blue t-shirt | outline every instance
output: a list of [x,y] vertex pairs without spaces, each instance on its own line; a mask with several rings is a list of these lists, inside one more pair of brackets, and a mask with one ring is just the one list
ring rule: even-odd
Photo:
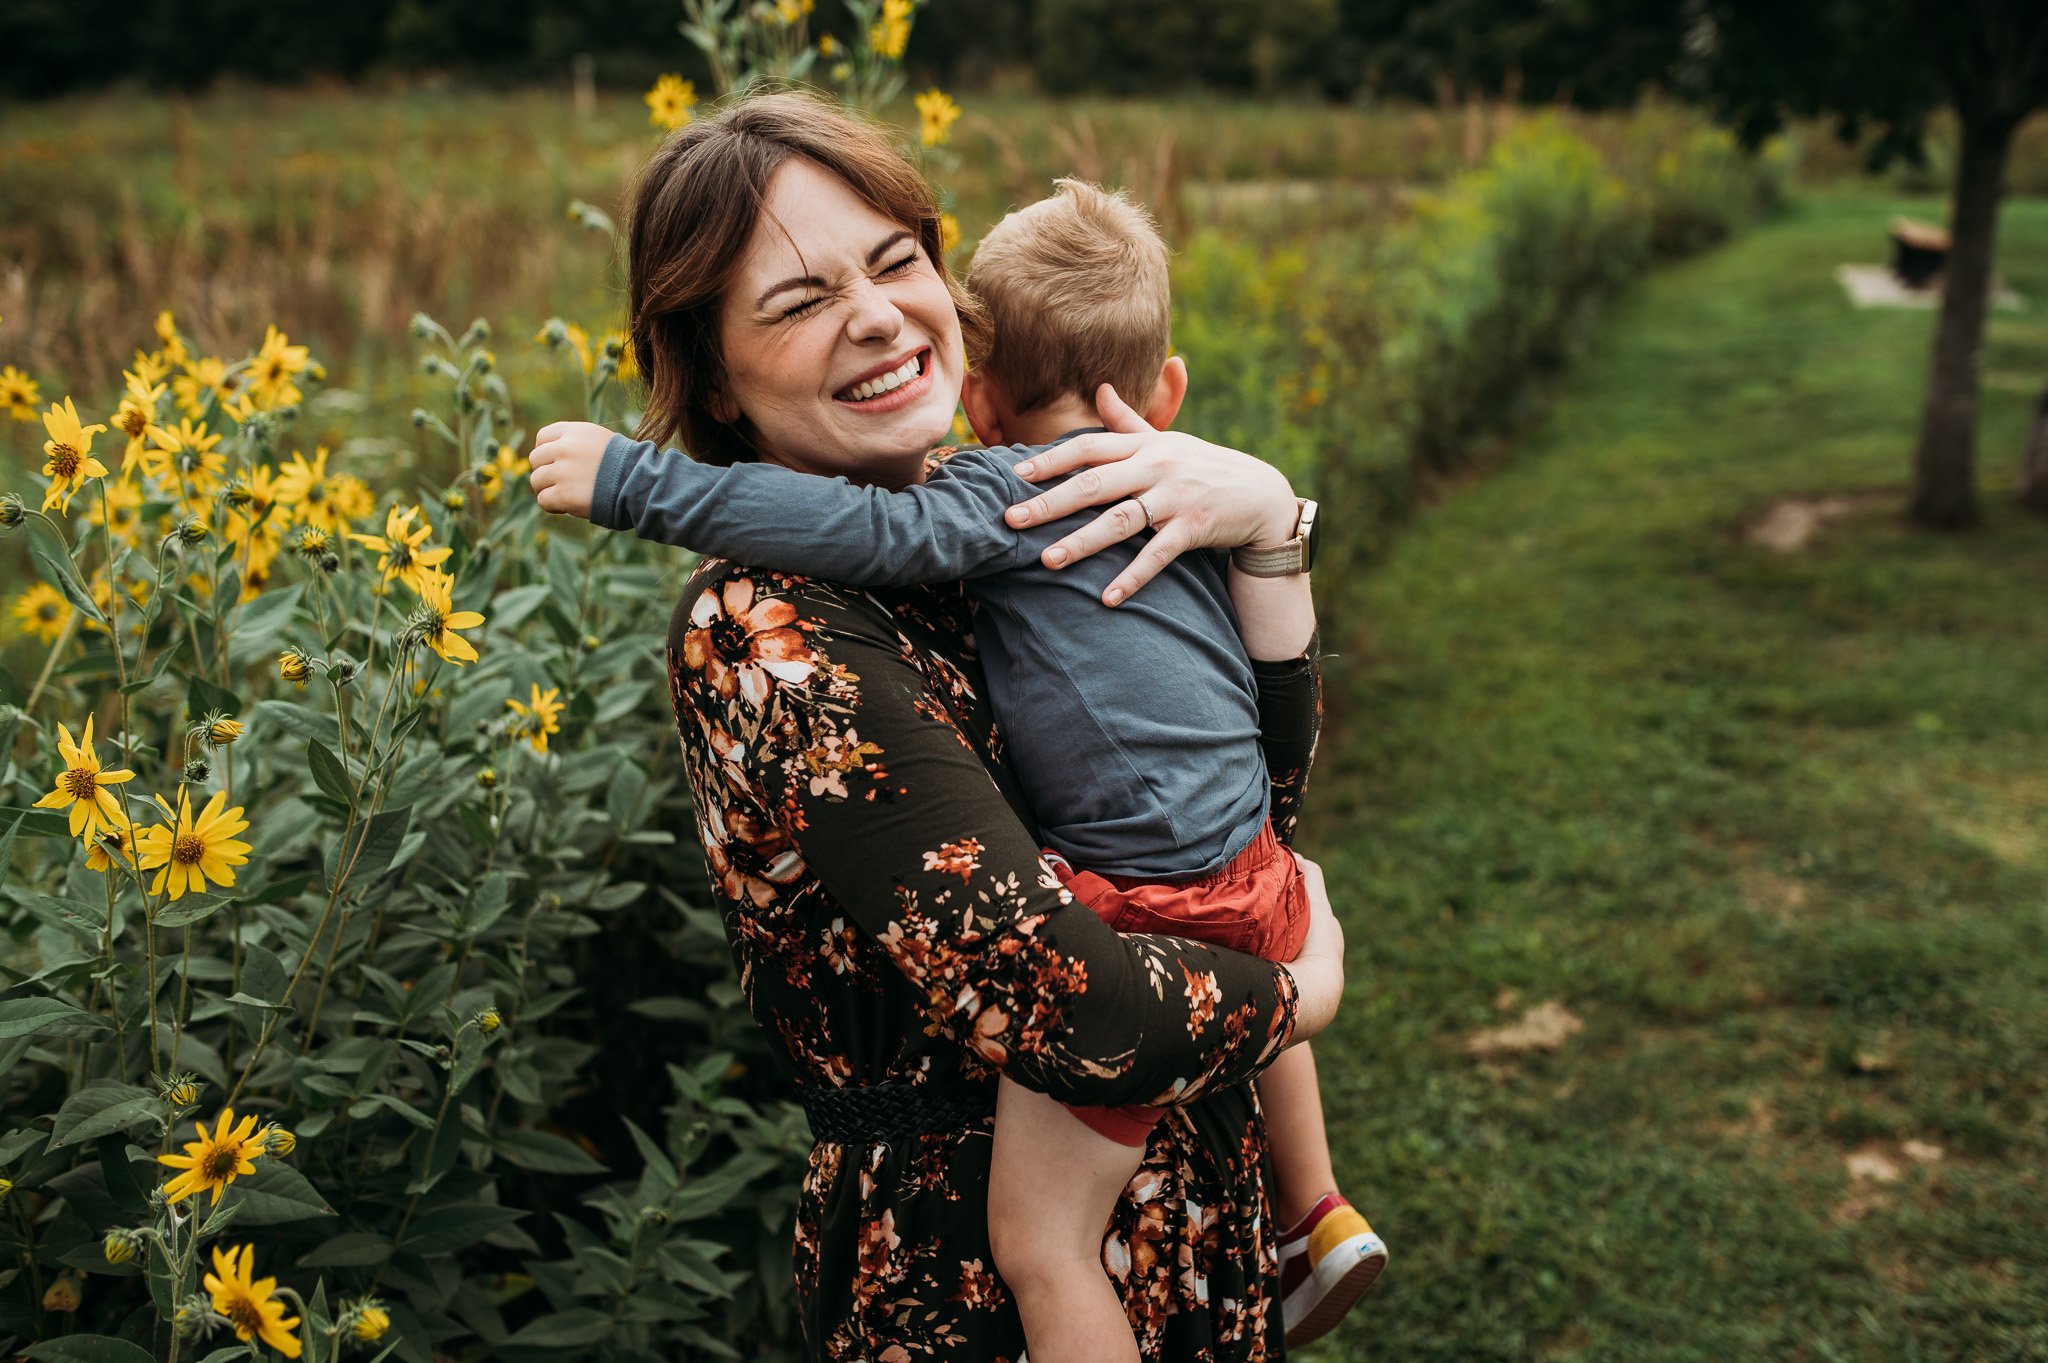
[[992,704],[1014,769],[1047,844],[1079,868],[1134,876],[1178,879],[1216,871],[1250,843],[1267,818],[1269,790],[1259,735],[1256,686],[1227,590],[1227,555],[1214,550],[1185,552],[1120,607],[1105,607],[1100,595],[1150,538],[1149,530],[1059,570],[1043,567],[1040,552],[1094,516],[1094,511],[1018,531],[1002,519],[1006,508],[1055,484],[1026,483],[1012,466],[1050,446],[965,448],[935,467],[922,483],[894,491],[754,462],[716,468],[615,433],[607,447],[592,490],[593,523],[742,563],[861,587],[966,581]]

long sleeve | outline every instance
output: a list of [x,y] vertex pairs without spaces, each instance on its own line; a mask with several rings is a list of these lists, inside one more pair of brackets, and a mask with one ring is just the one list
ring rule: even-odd
[[680,452],[614,435],[606,449],[593,489],[591,519],[596,524],[712,556],[858,586],[904,585],[953,581],[1002,570],[1035,553],[1002,519],[1007,507],[1033,492],[1008,471],[1012,456],[980,449],[958,452],[923,483],[893,491],[755,462],[716,467],[697,463]]
[[1303,657],[1280,662],[1251,661],[1258,692],[1260,738],[1270,781],[1270,817],[1279,839],[1291,846],[1305,796],[1307,778],[1318,740],[1321,719],[1320,649],[1314,642]]
[[758,811],[707,819],[705,836],[715,875],[754,866],[733,883],[762,902],[813,877],[882,950],[920,998],[927,1027],[950,1035],[1019,1082],[1070,1103],[1176,1103],[1252,1077],[1277,1055],[1293,1029],[1294,983],[1284,966],[1174,938],[1118,935],[1066,893],[953,717],[933,675],[920,668],[883,608],[865,596],[750,570],[735,570],[680,612],[671,638],[678,716],[720,760],[723,779],[759,795]]

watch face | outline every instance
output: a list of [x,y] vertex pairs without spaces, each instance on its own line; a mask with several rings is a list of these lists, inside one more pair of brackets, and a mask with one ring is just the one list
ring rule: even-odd
[[1319,506],[1314,500],[1304,500],[1299,525],[1299,535],[1302,557],[1300,571],[1307,572],[1313,568],[1317,543],[1316,528]]

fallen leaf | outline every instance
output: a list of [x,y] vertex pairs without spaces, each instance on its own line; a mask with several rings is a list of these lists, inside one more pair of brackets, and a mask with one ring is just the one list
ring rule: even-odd
[[1910,1159],[1919,1164],[1929,1164],[1938,1162],[1944,1158],[1945,1152],[1942,1147],[1915,1139],[1908,1139],[1902,1143],[1901,1150]]

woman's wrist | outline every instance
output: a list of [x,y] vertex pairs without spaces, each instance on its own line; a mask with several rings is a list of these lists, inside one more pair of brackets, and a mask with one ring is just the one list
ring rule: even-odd
[[1301,503],[1284,476],[1274,469],[1275,490],[1266,500],[1267,505],[1254,537],[1241,547],[1257,550],[1279,548],[1294,539],[1298,531]]

